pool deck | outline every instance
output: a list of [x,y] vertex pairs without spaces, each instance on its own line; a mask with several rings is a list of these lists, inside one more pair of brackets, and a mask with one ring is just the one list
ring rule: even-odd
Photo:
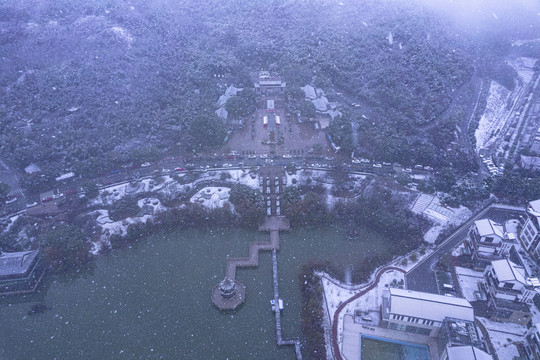
[[423,345],[428,345],[430,360],[439,360],[436,338],[432,337],[409,333],[402,331],[394,330],[385,328],[373,327],[355,323],[353,317],[350,315],[345,315],[343,321],[342,355],[345,360],[359,360],[359,356],[361,348],[360,337],[362,334],[406,342]]

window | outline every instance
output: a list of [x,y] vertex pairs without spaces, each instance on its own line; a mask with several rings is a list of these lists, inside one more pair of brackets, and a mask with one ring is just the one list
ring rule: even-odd
[[511,289],[513,288],[513,284],[511,283],[504,283],[503,287],[506,289]]
[[493,242],[494,238],[492,237],[486,237],[484,241],[484,242],[491,243]]

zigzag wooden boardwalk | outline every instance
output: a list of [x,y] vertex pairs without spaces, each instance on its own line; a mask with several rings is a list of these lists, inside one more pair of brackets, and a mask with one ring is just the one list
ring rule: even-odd
[[296,357],[298,360],[302,360],[301,348],[301,344],[299,338],[289,339],[283,339],[281,329],[281,312],[277,304],[279,299],[278,283],[277,262],[277,252],[275,248],[272,251],[273,275],[273,281],[274,301],[276,305],[275,317],[276,321],[276,333],[278,346],[291,345],[295,346]]
[[234,280],[236,275],[236,271],[237,267],[258,267],[258,257],[259,251],[279,250],[279,230],[270,230],[270,242],[253,242],[249,244],[249,257],[237,258],[228,258],[227,260],[226,277]]

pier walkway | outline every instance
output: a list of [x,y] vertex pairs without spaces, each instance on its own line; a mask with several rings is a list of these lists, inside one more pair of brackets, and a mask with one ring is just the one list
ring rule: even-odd
[[295,347],[296,356],[297,360],[302,360],[301,348],[301,344],[299,338],[287,339],[283,339],[281,329],[281,312],[277,306],[279,298],[278,284],[277,261],[277,252],[275,248],[272,251],[273,275],[273,285],[274,299],[276,306],[275,316],[276,320],[276,332],[277,342],[278,346],[290,345],[294,345]]
[[225,279],[235,284],[238,293],[233,297],[229,299],[222,296],[219,291],[219,284],[214,287],[212,295],[212,300],[217,307],[223,310],[233,309],[245,300],[245,287],[236,280],[236,272],[238,267],[258,267],[259,251],[272,251],[273,279],[273,293],[275,305],[276,332],[277,342],[278,346],[295,346],[296,360],[302,360],[301,345],[299,338],[287,339],[283,339],[281,325],[281,312],[278,305],[279,301],[277,264],[277,250],[279,250],[280,242],[279,231],[290,230],[290,225],[288,220],[285,216],[280,216],[280,201],[279,197],[283,190],[286,180],[284,171],[282,167],[267,167],[261,170],[261,186],[267,208],[267,216],[264,221],[259,227],[259,231],[268,231],[270,236],[270,242],[253,242],[249,244],[249,257],[231,257],[227,259]]

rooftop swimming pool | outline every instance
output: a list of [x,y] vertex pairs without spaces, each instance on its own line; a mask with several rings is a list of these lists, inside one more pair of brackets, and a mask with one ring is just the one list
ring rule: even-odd
[[383,338],[365,335],[361,335],[361,341],[360,360],[377,360],[381,359],[394,360],[429,360],[429,350],[427,346]]

